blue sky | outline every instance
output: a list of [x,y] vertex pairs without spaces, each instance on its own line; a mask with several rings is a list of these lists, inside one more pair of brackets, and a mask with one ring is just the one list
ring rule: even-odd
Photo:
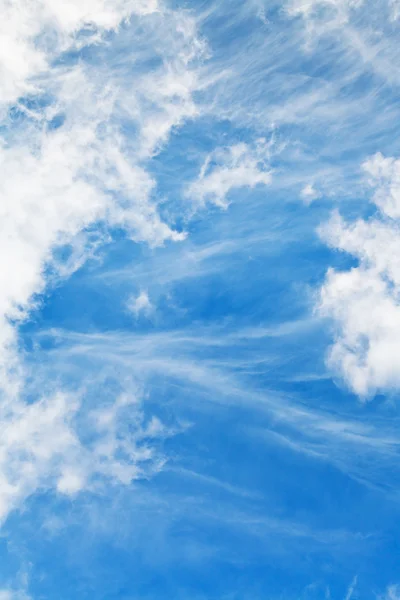
[[85,0],[0,0],[2,19],[0,26],[0,425],[0,600],[400,600],[400,449],[398,394],[400,386],[400,253],[399,38],[399,0],[252,0],[240,1]]

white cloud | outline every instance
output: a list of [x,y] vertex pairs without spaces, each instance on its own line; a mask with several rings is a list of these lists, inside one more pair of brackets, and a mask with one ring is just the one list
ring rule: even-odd
[[388,586],[388,587],[384,596],[379,596],[379,600],[400,600],[400,585],[395,584]]
[[[62,79],[59,105],[66,113],[65,125],[59,129],[46,131],[41,127],[30,127],[26,133],[22,131],[17,143],[3,143],[0,149],[0,194],[3,199],[0,209],[0,286],[0,362],[4,361],[3,352],[13,342],[13,332],[7,320],[24,317],[31,307],[35,295],[42,292],[46,284],[44,266],[51,261],[52,251],[58,246],[71,243],[79,232],[99,221],[124,227],[133,239],[156,245],[168,239],[179,240],[184,236],[175,232],[162,222],[151,199],[155,183],[142,166],[128,157],[123,147],[124,143],[116,128],[110,126],[102,136],[97,133],[98,128],[107,124],[113,110],[113,98],[103,93],[79,70]],[[71,87],[78,89],[74,96]]]
[[359,577],[355,576],[349,586],[344,600],[350,600],[354,597],[354,593],[356,589],[358,580],[358,578]]
[[303,188],[301,192],[301,197],[306,204],[310,204],[315,200],[321,197],[321,195],[319,191],[312,185],[314,184],[308,184],[303,187]]
[[143,313],[146,317],[153,312],[154,308],[149,298],[147,291],[142,290],[136,298],[132,298],[128,303],[128,309],[133,312],[136,317],[138,317]]
[[[166,431],[160,422],[145,424],[139,403],[134,395],[123,394],[106,406],[91,409],[85,412],[83,400],[64,393],[58,393],[27,406],[21,403],[1,407],[0,472],[0,522],[27,497],[38,489],[56,488],[62,494],[73,495],[84,489],[94,489],[96,479],[101,477],[125,484],[139,477],[146,476],[159,469],[163,462],[161,458],[151,447],[151,441],[166,435]],[[84,425],[85,436],[91,441],[84,441],[76,431],[76,418],[80,418],[80,429]]]
[[399,203],[400,161],[385,158],[378,154],[364,164],[364,169],[368,174],[370,184],[375,187],[374,200],[382,215],[348,224],[336,213],[320,231],[323,239],[332,247],[348,253],[357,259],[359,265],[343,272],[330,270],[321,292],[320,311],[325,315],[334,319],[337,327],[337,336],[329,357],[329,365],[343,377],[350,387],[358,394],[365,397],[378,391],[397,389],[400,385],[400,268],[397,258],[400,252]]
[[[331,37],[334,41],[335,51],[341,53],[341,67],[348,77],[355,81],[362,72],[371,72],[388,84],[398,86],[400,82],[397,71],[393,68],[393,64],[397,62],[399,54],[397,39],[390,24],[398,15],[398,0],[384,0],[370,4],[366,3],[362,0],[290,0],[286,5],[288,16],[301,18],[304,25],[304,48],[310,50],[324,38]],[[365,24],[365,14],[366,6],[370,15],[369,23],[374,23],[373,27]]]
[[189,186],[187,196],[195,201],[203,203],[208,201],[222,207],[227,207],[228,203],[227,197],[232,189],[244,187],[253,188],[258,185],[268,185],[271,181],[271,171],[268,163],[270,146],[265,139],[260,139],[252,146],[245,143],[240,143],[229,147],[219,148],[210,154],[206,159],[201,169],[198,179]]
[[363,3],[363,0],[291,0],[287,5],[288,14],[295,15],[310,16],[322,8],[331,8],[342,13],[350,9],[358,7]]
[[398,0],[390,0],[390,3],[389,3],[391,11],[391,18],[394,22],[395,21],[400,17],[400,1]]
[[375,203],[381,210],[385,214],[393,219],[398,219],[400,216],[400,159],[395,159],[391,157],[385,157],[380,153],[378,153],[364,163],[363,167],[369,178],[369,182],[376,190],[373,199]]
[[[156,0],[120,0],[16,1],[0,0],[2,19],[0,27],[0,114],[3,135],[0,141],[0,422],[0,521],[38,489],[51,488],[68,495],[92,487],[100,477],[127,483],[158,468],[162,461],[145,441],[164,435],[161,426],[150,428],[142,424],[140,407],[131,401],[118,399],[111,405],[107,430],[102,427],[80,397],[73,397],[55,388],[39,401],[28,404],[24,402],[26,369],[18,351],[18,324],[29,315],[49,281],[49,272],[65,275],[83,262],[90,248],[88,231],[101,222],[107,227],[122,227],[133,240],[146,242],[152,246],[184,238],[160,218],[154,198],[157,183],[147,171],[148,162],[167,140],[171,130],[197,111],[192,96],[197,84],[195,61],[204,51],[204,45],[197,39],[195,23],[188,15],[162,9]],[[103,33],[115,29],[119,45],[129,36],[129,47],[115,67],[110,41],[102,46],[104,54],[98,68],[86,67],[84,60],[59,60],[65,50],[96,42],[101,44]],[[120,417],[128,408],[135,419],[134,435],[123,431],[124,421]],[[65,264],[54,252],[64,246],[72,247],[72,260]],[[78,434],[77,422],[83,420],[93,435],[90,443]],[[139,66],[142,58],[153,59],[155,67],[144,72]],[[18,109],[20,116],[15,123],[6,116],[9,108]],[[124,135],[120,122],[128,125],[135,134]],[[91,35],[81,38],[78,31],[87,25]],[[61,119],[58,128],[51,125],[57,115]],[[29,102],[20,96],[30,93]],[[146,310],[142,297],[140,310]]]
[[0,589],[0,600],[31,600],[31,596],[27,593],[28,583],[28,576],[26,572],[20,572],[17,577],[17,581],[13,582],[13,585],[9,585],[5,587]]
[[[252,356],[251,364],[276,365],[276,356],[269,350],[270,344],[261,342],[276,336],[292,336],[307,343],[313,323],[312,319],[307,323],[287,323],[274,329],[256,327],[232,330],[229,325],[204,327],[194,324],[188,328],[139,334],[132,332],[105,332],[101,334],[80,334],[69,331],[47,331],[43,339],[53,336],[54,346],[37,357],[38,362],[47,362],[51,354],[52,373],[57,374],[62,367],[78,364],[82,374],[90,364],[97,374],[108,368],[123,377],[128,373],[141,381],[173,380],[175,386],[177,382],[182,395],[177,394],[177,402],[185,402],[189,394],[195,406],[204,397],[218,404],[231,405],[263,406],[279,427],[268,432],[262,424],[252,433],[261,439],[273,442],[332,465],[360,484],[377,489],[385,484],[390,493],[396,493],[398,478],[398,462],[397,457],[398,437],[395,423],[366,423],[355,416],[332,414],[316,407],[300,407],[296,401],[284,395],[254,388],[243,374],[249,372],[249,359],[242,354],[252,340],[257,342],[258,352]],[[109,421],[109,409],[100,412],[100,422],[106,428]],[[390,469],[393,475],[389,484],[384,476]],[[238,356],[232,357],[232,347],[236,348]],[[209,349],[218,349],[211,357]],[[351,460],[355,453],[358,461]],[[156,421],[155,430],[160,428]]]
[[74,34],[84,26],[90,26],[95,30],[107,30],[116,29],[123,20],[127,19],[133,14],[148,14],[158,10],[158,0],[80,0],[69,0],[65,2],[54,0],[36,0],[32,2],[25,0],[0,0],[0,9],[2,16],[0,27],[0,105],[16,101],[21,95],[35,91],[38,84],[33,81],[34,76],[47,70],[55,52],[64,50],[74,43]]
[[10,589],[2,589],[4,590],[0,590],[0,600],[30,600],[30,596],[28,596],[25,592],[17,591]]
[[324,35],[329,34],[333,31],[340,31],[343,41],[350,36],[353,37],[353,42],[356,42],[357,31],[350,29],[350,25],[352,17],[356,10],[364,4],[364,0],[289,0],[286,4],[286,10],[289,16],[296,18],[302,18],[305,24],[306,42],[306,47],[310,48],[310,44],[315,40]]

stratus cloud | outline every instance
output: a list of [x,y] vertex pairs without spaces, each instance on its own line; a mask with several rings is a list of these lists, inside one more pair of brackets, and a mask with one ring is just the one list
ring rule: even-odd
[[357,259],[358,265],[344,272],[330,270],[321,292],[320,309],[323,315],[333,318],[337,328],[337,335],[328,360],[330,366],[343,377],[354,392],[364,397],[379,391],[398,388],[400,383],[400,268],[397,257],[400,251],[400,161],[377,154],[363,165],[371,185],[375,187],[373,200],[379,210],[378,215],[366,220],[359,220],[354,223],[346,223],[337,213],[320,230],[322,238],[332,247],[348,253]]
[[[158,468],[163,460],[147,446],[154,439],[164,435],[162,425],[144,426],[137,401],[123,395],[110,404],[107,415],[90,411],[80,394],[71,395],[54,387],[45,396],[32,403],[24,400],[27,369],[18,350],[18,325],[29,313],[46,287],[49,275],[65,274],[83,261],[90,250],[90,231],[97,230],[97,243],[101,242],[101,228],[122,227],[133,240],[146,242],[152,246],[184,237],[160,218],[155,200],[156,182],[147,169],[147,163],[167,141],[172,129],[197,112],[192,96],[197,84],[194,62],[203,53],[203,45],[197,38],[194,23],[187,15],[161,9],[156,1],[71,0],[70,1],[1,2],[3,43],[0,47],[0,95],[2,131],[0,142],[0,378],[0,521],[37,489],[52,488],[66,495],[89,488],[102,477],[125,484]],[[97,69],[86,67],[84,60],[61,60],[64,51],[96,40],[98,48],[104,32],[115,29],[119,45],[124,45],[124,35],[129,36],[129,47],[115,67],[111,41],[103,46],[104,53]],[[134,415],[134,428],[124,435],[120,414]],[[56,253],[58,248],[70,248],[73,259],[66,264]],[[144,72],[137,64],[144,58],[154,62],[154,69]],[[77,433],[77,421],[85,423],[88,439]],[[19,113],[16,122],[9,118],[9,108]],[[125,136],[122,123],[136,133]],[[131,24],[117,28],[130,18]],[[79,33],[83,26],[87,29],[83,37]]]
[[218,148],[207,157],[201,169],[198,179],[191,184],[187,191],[187,196],[200,203],[211,202],[219,206],[226,208],[228,204],[228,196],[230,191],[235,188],[248,187],[253,188],[258,185],[268,185],[271,181],[271,171],[268,164],[269,152],[269,145],[265,139],[260,139],[252,146],[245,143],[241,143],[225,148]]

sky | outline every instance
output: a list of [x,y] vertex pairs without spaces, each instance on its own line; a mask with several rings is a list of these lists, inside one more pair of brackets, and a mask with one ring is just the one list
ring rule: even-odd
[[0,0],[0,579],[0,600],[400,600],[400,33],[400,0]]

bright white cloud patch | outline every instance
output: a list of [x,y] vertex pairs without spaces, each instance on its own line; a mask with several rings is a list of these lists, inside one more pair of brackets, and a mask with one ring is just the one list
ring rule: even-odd
[[142,290],[139,295],[135,298],[133,298],[129,301],[128,306],[129,310],[137,317],[142,314],[146,316],[150,315],[153,312],[154,308],[149,298],[147,291]]
[[[151,442],[167,434],[160,422],[156,428],[152,420],[148,425],[144,422],[139,403],[134,396],[123,394],[109,405],[86,410],[81,399],[60,392],[27,406],[21,403],[2,407],[0,412],[1,426],[0,453],[0,522],[4,521],[10,510],[19,506],[20,502],[39,488],[56,488],[61,494],[72,495],[85,489],[92,489],[97,479],[104,478],[126,484],[139,477],[147,476],[162,465],[162,460],[153,452]],[[85,429],[85,435],[91,442],[80,439],[76,429],[77,418]]]
[[309,204],[320,197],[320,193],[312,184],[308,184],[302,189],[301,193],[301,197],[306,204]]
[[375,189],[373,199],[380,211],[380,215],[350,223],[345,222],[339,215],[334,215],[328,223],[321,228],[321,234],[330,246],[350,254],[357,259],[358,265],[345,272],[329,271],[322,291],[320,308],[323,314],[333,318],[337,326],[337,337],[329,357],[329,365],[341,375],[352,389],[361,396],[367,396],[374,392],[397,388],[400,384],[400,267],[398,259],[400,251],[400,225],[398,221],[400,214],[400,161],[377,154],[363,165],[370,183]]
[[127,19],[133,14],[147,14],[158,10],[158,0],[113,0],[69,0],[65,3],[54,0],[37,0],[33,2],[25,0],[1,0],[0,7],[2,17],[0,28],[0,106],[15,101],[22,95],[39,90],[39,84],[33,81],[33,76],[46,72],[55,53],[66,49],[76,43],[75,34],[84,26],[90,27],[96,40],[102,30],[109,30],[117,28],[123,20]]
[[[29,313],[48,283],[49,273],[63,275],[82,263],[90,249],[88,230],[98,225],[123,228],[133,240],[146,242],[152,246],[185,237],[160,218],[154,197],[157,183],[147,170],[148,162],[167,140],[171,130],[197,112],[192,95],[198,83],[194,61],[202,55],[205,46],[197,39],[194,22],[189,16],[163,9],[156,0],[15,1],[3,0],[0,4],[2,16],[0,27],[0,118],[4,133],[0,141],[0,355],[1,386],[0,423],[0,520],[37,489],[54,486],[62,494],[73,494],[92,485],[96,478],[106,477],[124,483],[158,468],[161,461],[141,439],[162,436],[162,426],[145,432],[141,423],[140,407],[131,400],[116,400],[110,411],[106,428],[100,414],[90,415],[79,398],[72,398],[59,390],[29,405],[23,400],[26,374],[17,349],[18,325]],[[97,69],[86,65],[84,60],[64,59],[66,52],[94,44],[104,53]],[[118,65],[108,65],[106,36],[112,29],[123,50]],[[135,426],[127,437],[120,430],[120,413],[129,409],[135,416]],[[76,421],[84,419],[92,435],[88,444],[76,431]],[[68,248],[72,259],[66,262],[56,250]],[[153,61],[154,69],[142,69],[142,60]],[[138,311],[148,310],[142,297],[137,307]],[[124,49],[124,35],[129,36],[130,46]],[[128,136],[121,126],[121,122],[131,132]]]
[[217,149],[207,157],[202,167],[198,179],[188,188],[187,196],[200,203],[211,202],[222,207],[227,207],[228,203],[227,197],[232,189],[244,187],[253,188],[258,185],[268,185],[271,180],[271,171],[268,164],[269,154],[269,145],[264,139],[260,139],[253,147],[245,143],[240,143],[230,147]]

